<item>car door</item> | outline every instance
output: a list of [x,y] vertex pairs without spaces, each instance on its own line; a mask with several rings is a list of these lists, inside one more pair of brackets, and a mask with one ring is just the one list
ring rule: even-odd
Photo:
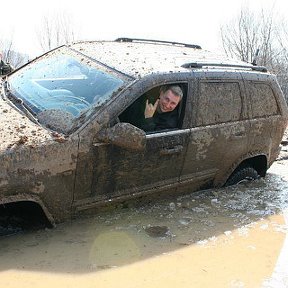
[[[115,197],[126,196],[131,196],[138,193],[148,193],[159,192],[173,186],[177,186],[186,150],[188,133],[180,131],[165,132],[152,134],[146,136],[146,147],[144,151],[138,151],[130,150],[113,145],[95,145],[93,153],[94,158],[93,173],[93,178],[91,188],[92,195],[97,199],[111,199]],[[98,165],[100,161],[102,165]]]
[[144,194],[154,193],[159,193],[178,186],[180,174],[182,169],[190,133],[190,129],[185,129],[181,127],[173,130],[165,130],[146,134],[146,146],[143,151],[139,151],[120,147],[120,146],[104,143],[100,141],[93,143],[93,147],[90,150],[90,156],[86,156],[84,160],[78,166],[74,200],[74,205],[79,210],[85,209],[94,205],[100,202],[111,201],[114,199],[125,199]]
[[244,89],[240,74],[238,73],[233,74],[234,78],[227,79],[219,76],[206,73],[205,78],[202,78],[200,73],[191,84],[194,88],[194,96],[191,103],[186,104],[192,106],[193,115],[191,125],[191,134],[180,182],[185,182],[190,183],[191,190],[197,190],[203,188],[208,188],[215,185],[222,184],[223,178],[229,168],[246,154],[250,127],[250,123],[248,119],[248,115],[245,98],[243,91]]

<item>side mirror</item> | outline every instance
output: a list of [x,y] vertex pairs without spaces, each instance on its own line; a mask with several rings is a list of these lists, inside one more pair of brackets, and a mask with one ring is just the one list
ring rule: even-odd
[[110,128],[106,128],[100,131],[98,135],[97,134],[97,139],[106,143],[109,143],[123,148],[141,151],[145,149],[146,145],[146,135],[144,131],[134,126],[129,123],[117,123],[117,124]]

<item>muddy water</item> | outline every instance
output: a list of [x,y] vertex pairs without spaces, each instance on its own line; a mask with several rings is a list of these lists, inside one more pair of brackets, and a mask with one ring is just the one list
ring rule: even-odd
[[223,189],[210,190],[163,201],[157,201],[150,205],[107,212],[91,217],[79,219],[72,222],[59,225],[55,228],[0,238],[0,287],[122,287],[278,287],[288,287],[288,161],[278,161],[270,169],[266,178],[257,181]]

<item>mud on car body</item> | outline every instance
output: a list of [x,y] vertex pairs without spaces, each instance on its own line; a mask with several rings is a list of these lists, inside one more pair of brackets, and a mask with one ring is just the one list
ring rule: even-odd
[[[205,188],[234,184],[246,178],[264,177],[267,170],[279,154],[279,147],[287,122],[287,107],[275,76],[269,73],[265,68],[223,58],[193,45],[136,39],[121,38],[114,41],[79,42],[72,45],[59,47],[37,58],[1,80],[0,115],[1,119],[0,166],[0,202],[2,210],[17,207],[13,211],[26,211],[35,206],[40,207],[50,222],[55,223],[69,219],[82,211],[95,208],[101,205],[168,191],[173,192],[187,189],[191,192]],[[159,94],[159,87],[166,84],[177,84],[183,89],[184,96],[178,108],[179,119],[177,128],[147,133],[133,125],[135,119],[129,119],[129,108],[144,96],[155,100]]]

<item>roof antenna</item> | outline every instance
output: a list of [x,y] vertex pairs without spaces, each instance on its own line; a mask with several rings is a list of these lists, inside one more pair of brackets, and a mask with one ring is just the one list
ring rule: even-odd
[[257,66],[257,60],[259,52],[259,50],[261,49],[257,48],[254,58],[252,62],[252,63],[253,66]]

